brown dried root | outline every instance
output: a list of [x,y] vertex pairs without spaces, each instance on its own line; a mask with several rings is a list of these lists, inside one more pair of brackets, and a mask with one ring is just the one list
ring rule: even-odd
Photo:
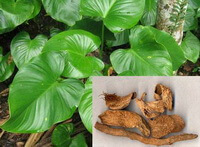
[[149,125],[151,129],[151,136],[155,138],[160,138],[169,134],[175,129],[176,125],[174,119],[168,115],[162,115],[158,117],[153,120],[149,120]]
[[125,111],[121,110],[108,110],[106,111],[100,115],[99,114],[99,119],[100,117],[102,123],[108,125],[112,126],[116,126],[128,128],[135,128],[135,127],[139,129],[143,135],[148,136],[150,135],[150,129],[146,121],[138,114],[134,112]]
[[184,121],[180,116],[176,115],[170,115],[170,117],[172,117],[175,122],[175,127],[172,131],[172,133],[178,132],[182,131],[185,126],[185,122]]
[[136,92],[132,93],[126,96],[122,97],[118,96],[115,94],[109,94],[105,93],[103,94],[105,97],[106,105],[111,109],[115,110],[119,109],[123,109],[129,105],[131,101],[131,99],[135,98],[136,97],[136,93],[134,93]]
[[137,104],[143,114],[146,118],[153,118],[158,116],[165,111],[164,104],[162,100],[155,101],[149,102],[145,102],[145,99],[146,93],[143,93],[140,99],[137,98],[136,101]]
[[167,135],[171,133],[178,132],[180,132],[185,126],[184,120],[179,116],[177,115],[163,115],[158,117],[153,120],[149,120],[149,124],[151,129],[151,136],[155,138],[160,138]]
[[119,129],[108,127],[107,125],[101,124],[97,122],[96,121],[95,128],[98,130],[107,134],[114,135],[114,136],[118,136],[127,137],[133,140],[137,140],[145,144],[161,146],[162,145],[170,145],[176,142],[181,141],[194,139],[198,137],[198,135],[194,134],[183,134],[169,137],[164,139],[148,138],[142,136],[136,133],[128,131],[123,129]]
[[172,105],[173,101],[172,94],[171,90],[167,87],[163,85],[159,84],[157,84],[155,88],[155,92],[154,96],[155,100],[162,100],[166,109],[171,110],[172,110]]

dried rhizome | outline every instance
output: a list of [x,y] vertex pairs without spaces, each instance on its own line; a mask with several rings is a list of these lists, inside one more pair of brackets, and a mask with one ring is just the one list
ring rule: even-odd
[[[163,145],[170,145],[176,142],[181,141],[194,139],[199,136],[195,134],[182,134],[166,137],[168,134],[173,133],[179,132],[183,130],[185,126],[185,122],[180,116],[176,115],[163,115],[162,113],[167,110],[172,110],[173,102],[172,91],[167,87],[161,84],[157,84],[155,90],[154,97],[154,101],[149,102],[145,101],[146,92],[140,98],[136,98],[135,101],[137,105],[140,109],[145,118],[135,112],[131,112],[126,110],[120,110],[126,107],[130,104],[131,99],[135,98],[136,94],[134,93],[128,95],[124,97],[121,97],[114,94],[104,94],[105,98],[106,104],[111,110],[108,110],[99,115],[99,117],[102,123],[96,122],[95,127],[98,130],[107,134],[118,136],[127,137],[133,140],[137,140],[145,144],[156,145],[158,146]],[[128,130],[125,128],[135,128],[139,129],[142,135]],[[118,128],[112,128],[114,127],[120,127]],[[147,120],[146,122],[145,117]]]
[[133,100],[136,96],[136,93],[134,92],[132,93],[131,93],[127,95],[122,97],[118,96],[115,94],[111,94],[105,93],[103,94],[105,98],[106,106],[111,109],[114,110],[124,109],[125,108],[130,104],[132,98]]

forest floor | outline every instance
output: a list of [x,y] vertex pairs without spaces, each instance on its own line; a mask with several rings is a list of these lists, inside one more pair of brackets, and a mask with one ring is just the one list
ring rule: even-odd
[[[0,45],[3,47],[4,51],[4,55],[8,52],[10,51],[10,43],[15,35],[20,32],[23,31],[28,31],[31,36],[31,38],[33,38],[39,34],[43,34],[47,36],[50,36],[50,32],[51,28],[58,28],[62,30],[66,30],[66,26],[52,19],[51,17],[47,16],[44,10],[42,10],[42,12],[35,18],[21,25],[11,32],[0,35]],[[55,124],[51,129],[43,133],[33,134],[17,134],[13,133],[5,132],[2,130],[0,130],[0,146],[5,147],[14,147],[12,146],[22,147],[26,144],[31,145],[29,144],[33,143],[38,147],[42,146],[45,147],[52,146],[51,143],[51,135],[52,131],[55,127]],[[4,121],[9,118],[8,97],[8,93],[1,94],[2,91],[8,88],[12,81],[17,71],[17,69],[15,69],[15,71],[13,75],[9,79],[2,83],[0,83],[0,125]],[[187,62],[178,70],[177,75],[180,76],[200,76],[200,59],[198,62],[194,64],[190,62]],[[85,128],[81,121],[80,117],[78,113],[75,113],[72,119],[62,122],[60,123],[64,123],[73,122],[74,123],[77,129],[77,133],[83,132],[85,134],[87,142],[89,146],[92,146],[92,136]],[[112,49],[104,52],[105,56],[104,63],[105,61],[108,65],[109,63],[109,56],[111,51],[115,50],[115,48]],[[32,142],[29,141],[34,141]]]

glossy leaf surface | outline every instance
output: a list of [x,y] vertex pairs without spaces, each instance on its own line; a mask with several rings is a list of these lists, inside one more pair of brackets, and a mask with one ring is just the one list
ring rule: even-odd
[[20,33],[16,35],[13,39],[11,43],[11,53],[16,64],[18,68],[20,68],[27,63],[34,57],[39,55],[41,52],[44,46],[47,41],[47,37],[43,35],[39,35],[37,36],[33,39],[32,40],[27,32],[20,32]]
[[32,14],[34,10],[34,6],[32,1],[30,0],[0,0],[0,34],[10,31],[16,27],[17,26],[21,24],[25,21],[29,19]]
[[186,36],[183,41],[181,45],[182,49],[183,47],[184,53],[186,58],[194,63],[196,63],[199,57],[200,49],[200,43],[197,37],[190,32],[187,32]]
[[130,41],[131,47],[132,48],[127,50],[123,49],[120,49],[113,52],[110,57],[111,61],[112,64],[116,72],[119,74],[126,71],[131,71],[140,76],[165,75],[172,75],[172,64],[170,55],[167,50],[163,45],[158,43],[155,38],[155,34],[147,27],[138,26],[137,28],[131,30]]
[[45,53],[35,58],[28,64],[19,70],[12,83],[10,87],[10,92],[8,101],[10,108],[10,118],[1,128],[9,132],[28,133],[40,132],[44,131],[48,129],[54,124],[65,120],[71,117],[78,106],[84,87],[81,81],[73,79],[61,79],[60,77],[63,72],[65,64],[65,57],[63,53],[59,52],[48,52],[50,53]]
[[[79,113],[83,123],[89,132],[92,133],[92,77],[88,78],[88,79],[85,84],[85,90],[83,96],[82,96],[80,104],[78,110],[79,108]],[[93,76],[102,76],[102,74],[100,73],[95,71],[92,75]]]
[[147,26],[151,26],[155,25],[156,21],[157,13],[157,0],[145,0],[145,7],[143,17],[142,15],[141,22],[142,24]]
[[120,32],[126,29],[129,29],[136,25],[140,19],[143,13],[145,2],[145,0],[98,0],[81,0],[81,13],[84,15],[94,17],[100,17],[103,21],[105,25],[110,31],[115,32]]
[[92,56],[88,56],[88,54],[96,50],[97,50],[101,43],[100,38],[88,32],[81,30],[69,30],[71,31],[66,31],[59,34],[51,38],[46,44],[44,48],[44,52],[52,51],[55,50],[60,51],[64,51],[68,54],[67,55],[66,59],[67,61],[63,75],[63,76],[67,77],[80,78],[84,78],[88,77],[95,71],[100,71],[104,68],[104,64],[101,60],[97,58]]
[[46,11],[51,17],[60,22],[62,22],[70,26],[72,26],[74,25],[76,21],[80,20],[81,18],[79,11],[80,4],[80,0],[42,0],[43,5]]

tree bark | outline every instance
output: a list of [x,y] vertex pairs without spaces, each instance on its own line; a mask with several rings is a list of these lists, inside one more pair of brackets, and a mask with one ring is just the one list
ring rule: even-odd
[[183,36],[183,29],[185,20],[186,10],[187,12],[188,1],[186,0],[158,0],[158,13],[156,27],[161,30],[165,31],[172,35],[179,45],[181,44]]

